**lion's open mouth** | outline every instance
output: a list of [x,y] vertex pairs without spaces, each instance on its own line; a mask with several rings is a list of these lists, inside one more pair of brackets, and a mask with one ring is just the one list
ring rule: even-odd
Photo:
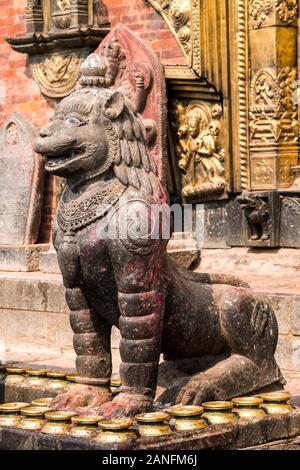
[[44,155],[46,159],[46,167],[50,169],[53,169],[58,168],[64,166],[70,162],[76,160],[85,156],[85,149],[81,147],[79,148],[71,149],[73,150],[68,153],[65,152],[60,154],[58,154],[57,152],[55,156],[51,155],[44,154]]

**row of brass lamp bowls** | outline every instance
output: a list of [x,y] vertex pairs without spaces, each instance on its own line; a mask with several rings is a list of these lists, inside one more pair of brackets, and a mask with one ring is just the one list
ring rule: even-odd
[[[67,390],[70,386],[71,383],[75,383],[77,378],[77,374],[70,374],[66,372],[56,371],[51,371],[44,369],[33,369],[17,367],[0,366],[0,373],[2,372],[7,374],[5,379],[6,385],[18,385],[20,384],[25,387],[47,387],[47,389],[55,391]],[[121,386],[121,380],[117,377],[111,379],[111,391],[113,395],[118,394]]]
[[46,387],[52,391],[67,389],[71,382],[76,382],[76,375],[72,375],[65,372],[55,371],[51,371],[44,369],[32,369],[17,367],[3,367],[7,375],[5,379],[6,385],[17,385],[33,387]]
[[33,401],[31,405],[27,403],[8,403],[0,405],[0,426],[9,426],[31,431],[39,431],[46,434],[57,435],[66,435],[77,438],[89,438],[105,444],[110,444],[127,442],[140,436],[145,438],[152,437],[168,436],[176,432],[198,431],[212,425],[235,423],[239,419],[262,419],[268,414],[282,414],[291,413],[293,409],[289,402],[290,396],[288,392],[281,391],[279,392],[266,393],[256,396],[235,398],[231,401],[219,401],[202,403],[202,406],[189,406],[177,405],[167,410],[140,414],[135,417],[135,421],[128,418],[123,418],[107,420],[99,416],[77,416],[75,412],[67,411],[54,411],[49,408],[52,398],[41,398]]

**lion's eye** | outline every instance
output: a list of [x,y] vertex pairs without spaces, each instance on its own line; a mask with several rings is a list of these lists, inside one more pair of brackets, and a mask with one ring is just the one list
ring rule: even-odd
[[71,116],[70,116],[65,119],[65,123],[70,127],[77,127],[83,125],[85,122],[78,118],[79,117]]

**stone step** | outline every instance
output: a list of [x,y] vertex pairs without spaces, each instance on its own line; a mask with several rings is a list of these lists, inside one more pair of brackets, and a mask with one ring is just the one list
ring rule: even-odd
[[241,272],[257,275],[277,275],[281,276],[286,274],[293,275],[300,278],[300,249],[278,249],[238,248],[226,249],[201,249],[201,259],[200,268],[202,272],[233,272]]
[[[19,361],[52,366],[75,367],[75,356],[73,348],[73,334],[69,321],[69,312],[65,299],[65,292],[61,275],[36,272],[23,273],[19,272],[0,272],[0,361]],[[119,359],[118,349],[119,339],[118,332],[114,327],[112,335],[113,361],[114,367],[118,369]]]

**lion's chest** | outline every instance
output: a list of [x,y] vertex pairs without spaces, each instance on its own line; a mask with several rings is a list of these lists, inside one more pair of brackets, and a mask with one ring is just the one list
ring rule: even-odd
[[109,253],[107,240],[100,236],[99,233],[101,226],[104,222],[99,221],[82,230],[77,233],[77,236],[80,268],[82,280],[88,288],[98,288],[105,289],[106,285],[110,285],[110,289],[114,288],[114,278],[113,269]]
[[107,240],[101,236],[103,226],[105,225],[105,218],[77,231],[73,238],[58,229],[55,244],[58,254],[58,258],[64,281],[66,288],[83,287],[89,298],[92,303],[103,303],[107,297],[111,299],[116,290],[114,274],[112,265],[109,253]]

